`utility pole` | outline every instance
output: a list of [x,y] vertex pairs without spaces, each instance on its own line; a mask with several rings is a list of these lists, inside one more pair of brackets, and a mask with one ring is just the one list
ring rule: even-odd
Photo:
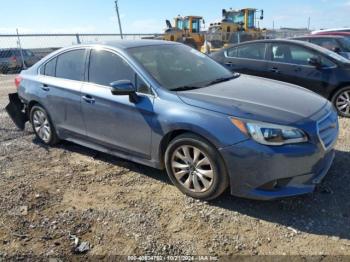
[[118,0],[115,0],[115,6],[118,20],[120,35],[121,39],[123,39],[123,35],[121,22],[120,17],[118,4]]
[[310,30],[311,21],[311,17],[309,17],[308,20],[308,30]]
[[22,62],[22,65],[23,69],[26,69],[26,66],[24,60],[23,52],[21,43],[19,33],[18,28],[16,29],[17,37],[17,44],[20,50],[20,54]]

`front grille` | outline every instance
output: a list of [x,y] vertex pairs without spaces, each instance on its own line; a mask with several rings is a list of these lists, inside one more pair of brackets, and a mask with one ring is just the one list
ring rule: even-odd
[[318,134],[322,144],[325,150],[327,150],[333,146],[337,139],[339,130],[338,117],[337,112],[333,111],[327,115],[318,122]]

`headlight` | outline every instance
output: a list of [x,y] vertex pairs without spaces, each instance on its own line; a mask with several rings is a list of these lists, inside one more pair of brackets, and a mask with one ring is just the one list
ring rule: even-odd
[[306,134],[301,130],[297,128],[287,126],[277,125],[261,122],[231,118],[231,122],[242,132],[249,136],[257,142],[265,145],[269,145],[278,146],[286,144],[300,143],[307,142],[308,138]]

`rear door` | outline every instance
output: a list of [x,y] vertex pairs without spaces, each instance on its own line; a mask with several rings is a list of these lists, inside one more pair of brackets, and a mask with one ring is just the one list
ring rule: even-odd
[[[303,46],[289,43],[276,42],[270,44],[268,55],[270,59],[268,63],[268,77],[274,79],[302,86],[320,94],[325,96],[328,94],[327,87],[329,86],[329,82],[332,78],[333,70],[335,65],[316,51]],[[311,58],[318,58],[324,66],[318,68],[314,66],[310,65],[308,61]]]
[[77,137],[84,136],[86,132],[82,116],[80,100],[81,96],[81,89],[84,78],[86,58],[86,50],[80,48],[64,52],[50,60],[40,68],[40,73],[41,73],[38,91],[43,104],[48,111],[54,123],[57,130],[62,137],[79,136]]
[[251,43],[237,46],[226,50],[225,55],[224,62],[227,67],[232,71],[247,74],[259,76],[265,76],[267,68],[267,63],[265,59],[266,55],[266,43]]

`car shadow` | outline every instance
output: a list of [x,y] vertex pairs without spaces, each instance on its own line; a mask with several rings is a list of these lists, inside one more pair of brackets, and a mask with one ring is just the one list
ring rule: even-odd
[[[316,189],[314,193],[302,196],[272,201],[258,201],[243,199],[237,197],[231,196],[229,190],[217,199],[207,204],[218,207],[234,212],[238,212],[245,215],[296,229],[297,231],[321,235],[334,236],[345,239],[350,239],[350,196],[349,192],[350,178],[350,172],[349,168],[350,158],[350,152],[336,151],[336,157],[333,166],[324,180]],[[144,175],[167,184],[172,184],[165,172],[149,167],[141,165],[125,160],[81,146],[68,142],[63,142],[56,147],[59,148],[84,155],[110,164],[119,166]],[[33,142],[47,149],[49,149],[35,139]]]

